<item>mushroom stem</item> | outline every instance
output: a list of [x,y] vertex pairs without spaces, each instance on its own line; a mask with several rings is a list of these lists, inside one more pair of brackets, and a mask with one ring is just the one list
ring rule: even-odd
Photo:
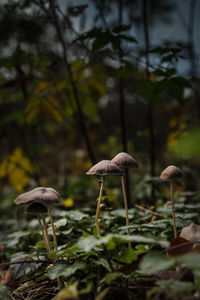
[[41,216],[43,224],[44,232],[48,246],[50,250],[51,253],[52,249],[51,247],[49,238],[47,228],[47,224],[45,218],[45,217],[42,213]]
[[99,224],[98,220],[100,211],[100,206],[103,193],[104,183],[104,177],[102,177],[102,179],[99,195],[98,202],[96,212],[96,221],[97,235],[100,236],[101,236]]
[[50,221],[52,228],[53,238],[55,246],[54,245],[54,250],[57,251],[57,243],[56,232],[53,220],[52,211],[51,213],[51,209],[52,208],[48,207],[48,210]]
[[176,222],[175,213],[174,203],[173,194],[173,180],[170,180],[170,196],[171,200],[172,212],[173,230],[174,228],[174,238],[178,237],[177,236]]
[[[128,209],[127,197],[125,183],[124,176],[121,176],[122,187],[123,193],[124,202],[126,215],[126,221],[127,231],[127,235],[130,235],[130,228],[128,228],[129,224]],[[131,248],[131,243],[128,243],[128,247]]]
[[42,223],[41,218],[42,217],[38,216],[37,217],[40,227],[43,237],[43,239],[45,243],[46,248],[48,253],[52,252],[51,251],[49,247],[49,245],[46,237]]

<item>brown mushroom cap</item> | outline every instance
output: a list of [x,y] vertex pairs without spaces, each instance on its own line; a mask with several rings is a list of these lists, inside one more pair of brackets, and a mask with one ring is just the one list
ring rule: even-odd
[[160,178],[165,179],[174,179],[183,177],[183,174],[181,170],[177,167],[172,165],[173,166],[169,166],[161,173]]
[[119,166],[121,168],[138,168],[138,163],[135,158],[132,157],[132,156],[125,152],[122,152],[118,154],[110,161],[112,162]]
[[34,214],[47,213],[47,209],[46,206],[43,205],[43,204],[35,202],[34,202],[28,206],[25,211],[25,213],[30,214]]
[[89,175],[97,175],[101,176],[112,175],[123,175],[123,171],[114,163],[109,160],[103,160],[96,164],[88,170],[86,174]]
[[15,204],[20,205],[18,204],[23,204],[31,202],[35,202],[40,203],[47,206],[56,205],[60,205],[61,203],[61,199],[57,191],[52,188],[38,187],[26,193],[23,193],[20,195],[14,200]]

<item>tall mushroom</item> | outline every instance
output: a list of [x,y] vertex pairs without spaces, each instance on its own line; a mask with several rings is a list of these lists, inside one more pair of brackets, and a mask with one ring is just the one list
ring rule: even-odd
[[[117,154],[111,161],[120,167],[122,170],[126,170],[128,168],[138,168],[138,163],[135,158],[134,158],[130,155],[124,152],[120,152],[122,153]],[[127,195],[125,183],[125,176],[123,173],[121,176],[122,187],[124,200],[124,201],[126,216],[126,222],[127,230],[127,234],[130,235],[130,228],[128,228],[129,224],[128,210]],[[130,247],[130,244],[129,245]]]
[[172,219],[173,223],[174,237],[175,239],[177,236],[176,222],[175,213],[174,203],[173,194],[173,180],[176,179],[183,177],[183,173],[182,172],[178,167],[172,165],[170,166],[169,166],[162,172],[160,176],[162,179],[166,179],[170,180],[170,195],[172,210]]
[[[17,205],[21,204],[32,203],[39,203],[47,207],[51,224],[52,228],[53,238],[55,246],[53,250],[57,250],[57,241],[55,228],[54,224],[51,210],[51,206],[56,205],[60,205],[61,203],[61,199],[57,191],[52,188],[38,187],[28,192],[24,193],[23,193],[17,197],[14,201]],[[44,214],[41,214],[41,218],[43,223],[43,231],[46,236],[46,240],[50,241],[49,240],[47,230],[47,225],[45,219]],[[39,222],[41,225],[41,220]]]
[[104,185],[105,180],[105,176],[110,175],[123,175],[123,171],[114,163],[108,160],[102,160],[87,171],[86,175],[96,175],[101,177],[101,183],[98,201],[96,212],[96,223],[97,233],[99,237],[101,235],[100,230],[99,222],[98,222],[100,210],[100,206],[102,198]]

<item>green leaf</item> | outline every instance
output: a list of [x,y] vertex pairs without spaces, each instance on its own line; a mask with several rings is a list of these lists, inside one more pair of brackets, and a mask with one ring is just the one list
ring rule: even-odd
[[78,282],[73,283],[71,286],[68,286],[60,291],[59,292],[56,296],[51,299],[53,300],[64,300],[62,299],[69,300],[78,300],[78,289],[77,291]]
[[198,253],[190,253],[186,254],[178,258],[177,257],[177,262],[183,264],[185,264],[189,269],[194,270],[200,270],[200,254]]
[[[66,218],[62,218],[58,220],[59,221],[54,222],[54,225],[57,229],[58,228],[65,226],[67,222],[67,219]],[[51,228],[51,227],[52,226],[48,227]]]
[[154,238],[149,238],[139,235],[129,235],[131,236],[123,235],[113,234],[109,234],[101,238],[98,238],[94,236],[90,236],[86,238],[81,237],[77,243],[71,248],[68,250],[71,252],[78,250],[84,251],[86,252],[90,251],[96,247],[98,247],[102,248],[102,244],[106,246],[108,250],[112,250],[116,248],[118,245],[123,244],[130,242],[147,243],[153,244],[157,244],[163,247],[168,247],[169,243],[165,241],[161,241],[153,239]]
[[158,47],[151,49],[149,52],[149,53],[153,53],[163,55],[168,53],[170,52],[174,53],[172,54],[175,55],[180,52],[180,48],[172,47]]
[[122,276],[122,274],[118,272],[115,272],[111,273],[107,273],[104,278],[103,277],[102,283],[107,283],[105,284],[110,285],[113,281]]
[[144,274],[153,274],[157,273],[161,271],[167,270],[171,268],[175,265],[175,260],[171,258],[169,258],[159,253],[151,253],[147,255],[143,258],[143,259],[139,266],[140,272]]
[[83,219],[88,217],[88,215],[77,210],[78,211],[73,210],[75,211],[70,211],[66,212],[66,216],[67,216],[71,219],[75,221],[81,221]]
[[135,251],[131,248],[124,248],[118,252],[118,254],[113,256],[113,258],[121,262],[128,264],[132,262],[137,259],[138,256],[137,255],[136,251]]
[[120,35],[121,39],[123,39],[130,42],[134,43],[138,43],[138,41],[132,36],[124,35]]
[[20,277],[36,271],[41,265],[41,263],[26,263],[25,259],[29,259],[29,254],[28,254],[24,252],[17,252],[11,256],[11,261],[24,260],[24,263],[16,264],[11,265],[11,269],[13,274],[16,278],[19,278]]
[[155,87],[156,87],[155,83],[150,81],[151,80],[146,79],[142,79],[138,81],[136,85],[136,90],[139,95],[145,99],[151,101],[151,102],[156,99]]
[[0,285],[0,299],[4,300],[8,300],[11,299],[9,295],[9,291],[7,287],[3,285]]
[[160,287],[167,293],[169,297],[171,297],[175,295],[180,295],[180,293],[187,292],[188,292],[194,289],[194,285],[192,282],[184,281],[180,281],[176,280],[173,278],[174,279],[166,280],[161,280],[156,282],[156,284]]
[[44,242],[42,241],[37,243],[36,243],[35,247],[38,249],[42,248],[46,248],[46,246]]
[[105,289],[98,294],[95,298],[95,300],[103,300],[107,294],[109,292],[110,288],[107,288]]
[[53,280],[60,276],[63,276],[67,278],[70,277],[76,273],[76,271],[80,270],[84,270],[86,266],[86,262],[84,261],[76,261],[74,264],[70,265],[69,263],[62,261],[58,261],[53,267],[48,270],[48,274],[47,274],[50,279]]
[[117,33],[119,33],[130,29],[131,27],[131,25],[119,25],[115,27],[112,29],[112,32]]

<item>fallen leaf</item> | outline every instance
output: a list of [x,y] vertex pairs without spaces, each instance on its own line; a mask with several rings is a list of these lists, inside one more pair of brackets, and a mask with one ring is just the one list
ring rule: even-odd
[[180,237],[185,239],[189,241],[196,241],[196,242],[200,241],[200,225],[195,224],[191,224],[188,226],[183,228],[180,234]]

